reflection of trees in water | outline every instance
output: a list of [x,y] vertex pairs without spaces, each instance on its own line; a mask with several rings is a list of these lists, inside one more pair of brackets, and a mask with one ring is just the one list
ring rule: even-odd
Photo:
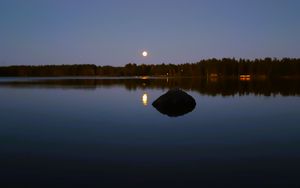
[[149,88],[156,89],[168,89],[177,87],[188,90],[199,92],[200,94],[229,96],[237,94],[240,95],[249,95],[247,94],[263,95],[267,96],[280,94],[284,96],[293,95],[300,95],[300,80],[286,80],[282,79],[272,80],[267,79],[261,80],[241,81],[237,79],[226,79],[210,80],[195,78],[171,78],[137,79],[133,78],[119,79],[78,79],[49,79],[26,81],[0,82],[0,87],[10,86],[11,87],[32,87],[55,88],[94,89],[104,87],[113,87],[117,86],[124,87],[128,90],[132,90]]

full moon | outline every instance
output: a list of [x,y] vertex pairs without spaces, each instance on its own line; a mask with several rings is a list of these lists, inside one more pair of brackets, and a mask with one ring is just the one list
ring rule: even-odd
[[147,57],[148,56],[148,52],[147,51],[143,51],[142,54],[142,56]]

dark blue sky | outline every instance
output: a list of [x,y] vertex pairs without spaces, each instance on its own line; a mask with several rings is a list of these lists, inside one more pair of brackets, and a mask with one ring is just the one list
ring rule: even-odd
[[[219,58],[226,57],[247,58],[278,57],[300,57],[300,0],[146,0],[13,0],[0,0],[0,65],[23,64],[72,64],[85,63],[101,65],[124,65],[129,62],[136,63],[176,63],[195,62],[199,60],[214,57]],[[141,57],[142,50],[147,50],[150,56],[146,58]]]

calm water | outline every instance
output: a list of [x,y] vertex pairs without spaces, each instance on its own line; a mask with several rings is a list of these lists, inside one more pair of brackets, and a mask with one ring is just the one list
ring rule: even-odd
[[[0,184],[7,186],[30,187],[34,186],[45,187],[75,187],[123,187],[127,185],[145,187],[294,187],[300,188],[300,81],[264,81],[250,82],[228,81],[200,81],[189,79],[180,80],[170,79],[97,79],[91,78],[37,79],[1,78],[0,83]],[[174,118],[161,114],[150,104],[157,98],[173,87],[181,87],[196,100],[196,108],[190,113]]]

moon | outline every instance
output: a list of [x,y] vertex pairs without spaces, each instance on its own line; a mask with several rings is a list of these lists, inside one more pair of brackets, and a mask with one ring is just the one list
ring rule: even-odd
[[147,51],[143,51],[142,54],[143,57],[147,57],[148,56],[148,52]]

